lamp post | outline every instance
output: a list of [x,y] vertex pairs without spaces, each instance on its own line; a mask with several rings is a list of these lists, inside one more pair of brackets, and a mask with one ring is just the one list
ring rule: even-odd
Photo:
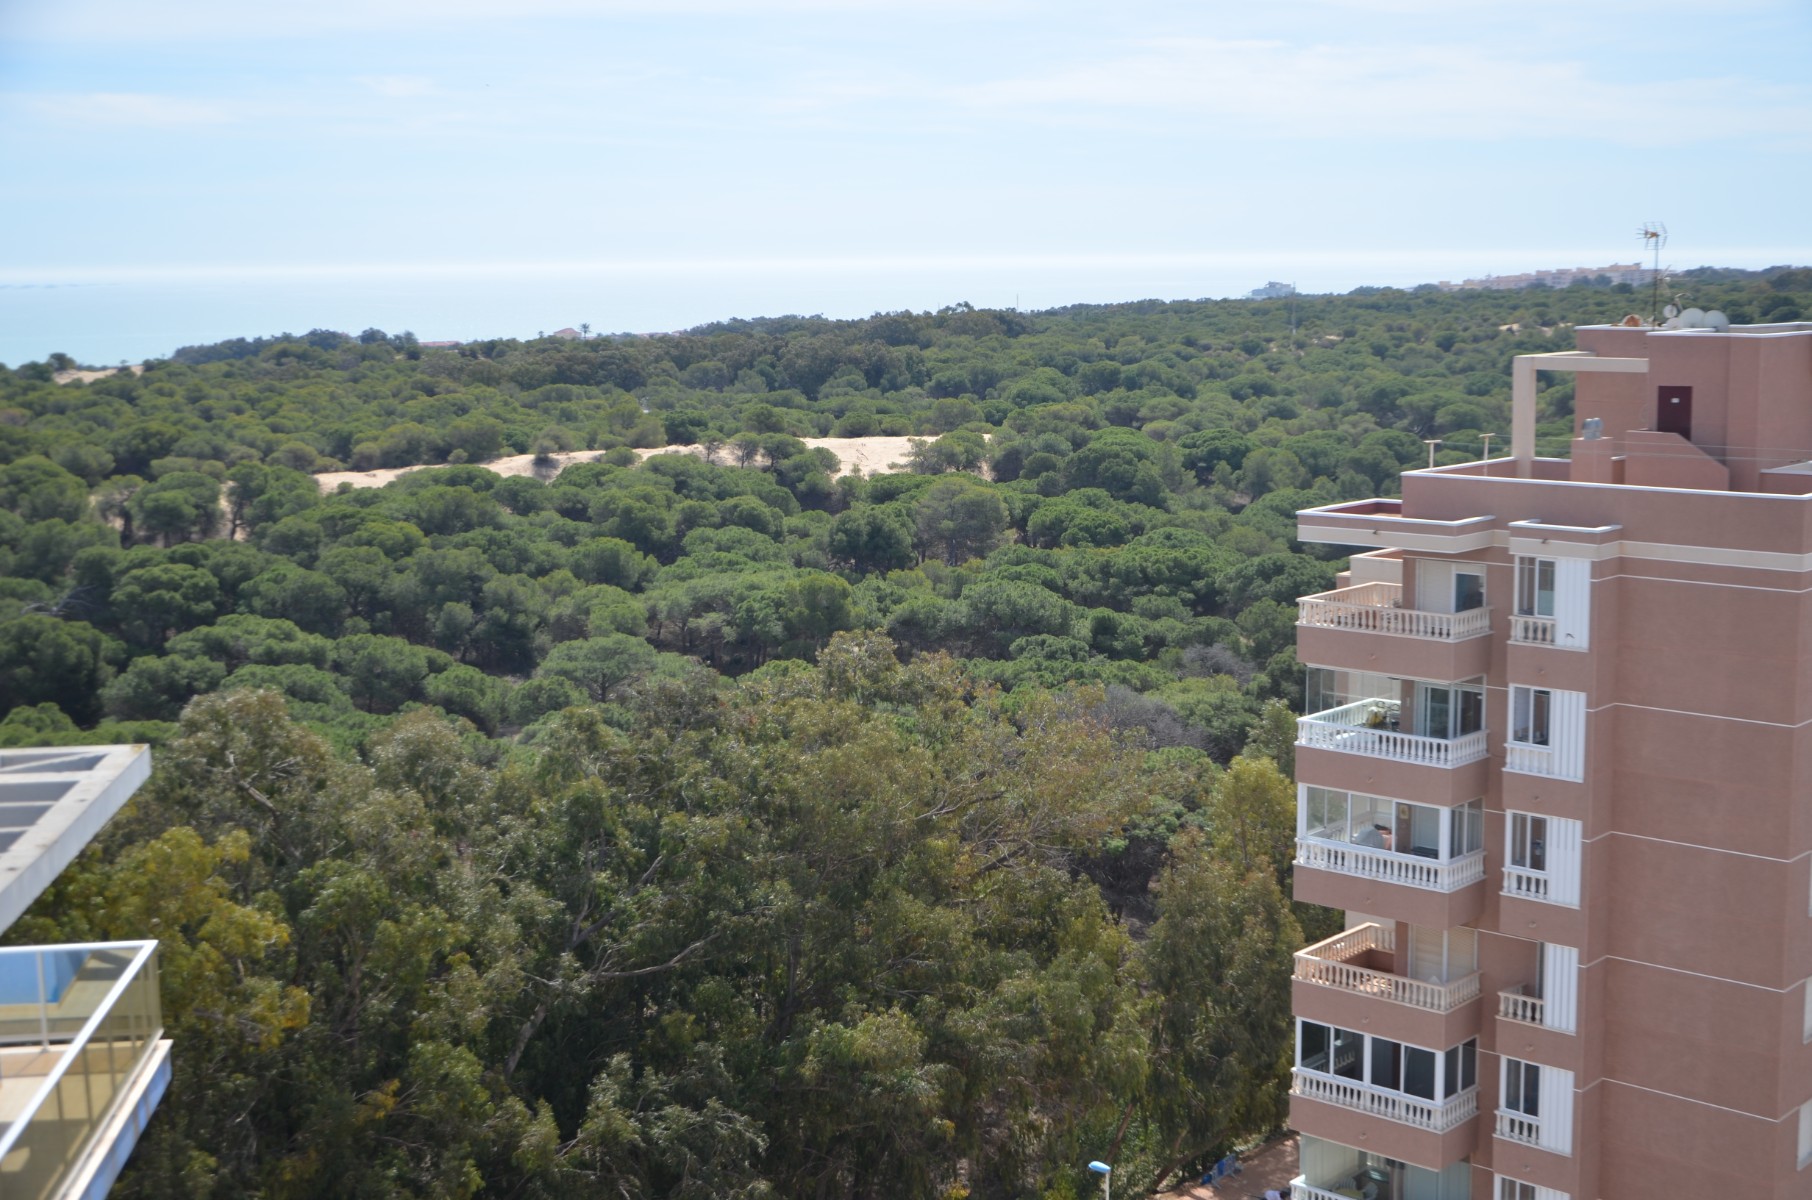
[[1428,447],[1429,458],[1428,465],[1431,470],[1435,465],[1435,456],[1436,448],[1442,444],[1440,439],[1422,439]]
[[1111,1180],[1112,1166],[1098,1160],[1093,1160],[1088,1165],[1089,1170],[1102,1176],[1105,1200],[1111,1200]]

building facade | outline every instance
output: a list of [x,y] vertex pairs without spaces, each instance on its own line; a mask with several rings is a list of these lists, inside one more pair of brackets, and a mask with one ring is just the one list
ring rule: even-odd
[[[157,973],[157,941],[0,947],[0,1200],[98,1200],[109,1191],[169,1083],[171,1042],[164,1037]],[[142,744],[0,751],[0,931],[12,924],[113,816],[150,774],[150,750]]]
[[[1345,932],[1297,954],[1293,986],[1298,1040],[1290,1116],[1304,1137],[1296,1200],[1635,1200],[1712,1192],[1755,1199],[1812,1198],[1812,374],[1812,323],[1686,330],[1617,326],[1579,329],[1577,351],[1515,360],[1511,457],[1404,474],[1401,496],[1300,512],[1299,539],[1356,548],[1342,588],[1300,600],[1298,654],[1310,683],[1297,749],[1299,812],[1296,898],[1345,910]],[[1542,369],[1576,374],[1575,436],[1567,459],[1536,456],[1535,379]]]

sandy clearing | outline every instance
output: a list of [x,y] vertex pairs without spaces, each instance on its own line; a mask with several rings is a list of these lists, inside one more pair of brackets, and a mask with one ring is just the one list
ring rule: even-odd
[[[865,474],[884,472],[896,465],[904,466],[913,438],[876,436],[857,438],[801,438],[808,447],[829,449],[838,456],[839,475],[858,470]],[[536,475],[551,478],[571,463],[594,461],[602,452],[587,450],[553,454],[556,466],[551,472],[538,469],[531,454],[509,456],[478,464],[500,476]],[[426,468],[421,466],[388,469],[326,472],[315,475],[323,492],[335,491],[343,482],[357,488],[382,487],[404,474]],[[640,449],[635,452],[643,459],[662,453],[684,453],[703,457],[703,447],[696,445],[670,445],[657,448]],[[730,461],[721,450],[717,460],[723,464]]]
[[54,372],[51,380],[57,384],[66,384],[74,382],[91,383],[115,374],[124,369],[135,375],[142,375],[145,369],[143,364],[134,364],[127,368],[78,369]]

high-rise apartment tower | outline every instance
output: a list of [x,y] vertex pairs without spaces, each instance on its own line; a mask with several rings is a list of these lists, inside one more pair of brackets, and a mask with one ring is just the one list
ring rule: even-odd
[[[1683,329],[1626,325],[1580,328],[1576,351],[1515,358],[1511,457],[1405,473],[1401,496],[1302,511],[1300,540],[1358,548],[1342,588],[1300,600],[1298,656],[1308,669],[1309,702],[1299,726],[1297,899],[1346,910],[1346,931],[1297,954],[1293,987],[1298,1040],[1290,1116],[1304,1137],[1296,1200],[1632,1200],[1709,1195],[1775,1200],[1812,1198],[1812,439],[1812,323]],[[1577,383],[1570,457],[1536,456],[1536,372],[1570,372]]]

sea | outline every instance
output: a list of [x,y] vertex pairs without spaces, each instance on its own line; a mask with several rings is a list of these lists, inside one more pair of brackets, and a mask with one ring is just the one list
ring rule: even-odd
[[[901,310],[930,311],[956,304],[1035,311],[1074,304],[1240,297],[1272,281],[1291,283],[1302,293],[1345,292],[1360,286],[1408,287],[1444,280],[1618,261],[1603,249],[1389,252],[1251,251],[1218,255],[1109,254],[517,263],[338,264],[49,269],[0,268],[0,364],[17,365],[61,352],[88,366],[110,366],[167,356],[181,346],[312,329],[410,331],[426,342],[518,337],[589,325],[594,334],[670,332],[722,320],[795,314],[847,318]],[[1757,267],[1812,260],[1812,248],[1711,251],[1702,260],[1725,266]]]

